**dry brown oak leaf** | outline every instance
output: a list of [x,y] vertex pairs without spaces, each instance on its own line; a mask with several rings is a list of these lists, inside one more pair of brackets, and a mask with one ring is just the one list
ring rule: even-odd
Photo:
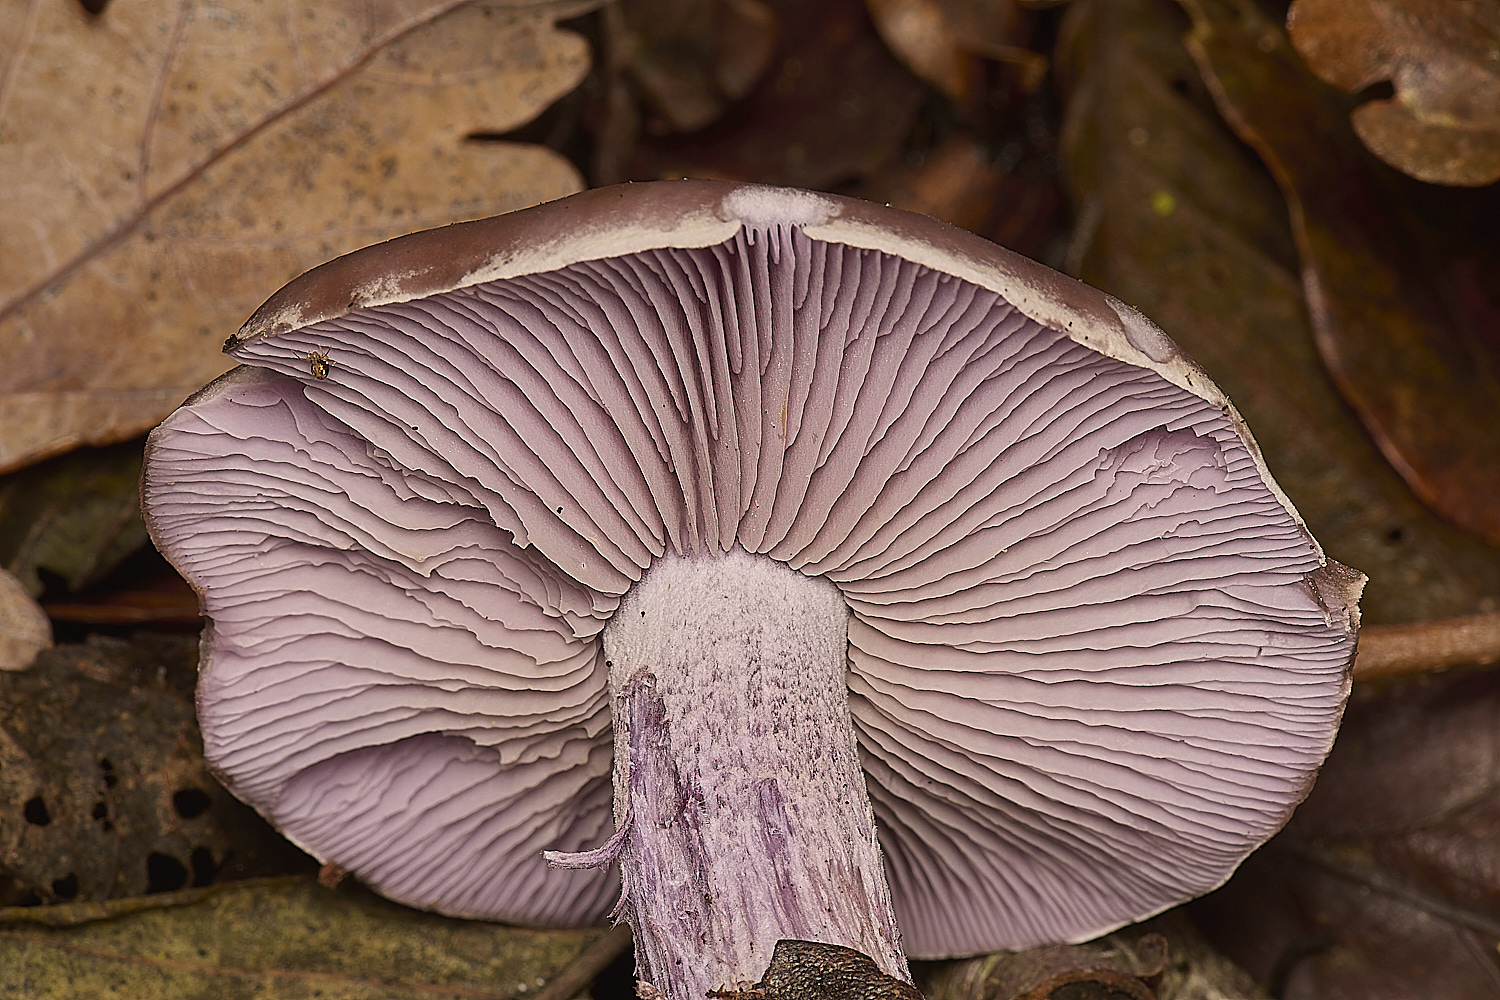
[[554,25],[588,6],[510,1],[458,4],[451,0],[297,0],[281,4],[215,6],[191,0],[143,0],[106,4],[97,16],[65,0],[0,0],[0,300],[0,472],[73,447],[126,439],[154,425],[192,391],[227,367],[218,347],[271,290],[320,261],[406,232],[507,211],[577,191],[583,180],[564,159],[544,148],[467,138],[512,131],[578,84],[588,68],[585,40]]
[[1500,0],[1298,0],[1290,7],[1287,26],[1294,46],[1321,79],[1353,94],[1381,81],[1391,81],[1395,96],[1367,101],[1350,115],[1355,130],[1368,148],[1389,165],[1425,182],[1479,187],[1500,180],[1500,14]]

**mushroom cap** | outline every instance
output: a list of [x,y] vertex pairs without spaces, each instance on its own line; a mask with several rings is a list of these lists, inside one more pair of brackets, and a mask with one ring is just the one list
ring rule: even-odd
[[849,700],[907,953],[926,959],[1090,937],[1218,886],[1304,797],[1331,742],[1347,694],[1362,576],[1327,560],[1271,477],[1243,422],[1219,389],[1157,327],[1118,300],[976,237],[921,216],[829,195],[702,180],[606,187],[505,216],[407,236],[319,266],[274,295],[225,346],[243,364],[192,398],[152,435],[142,492],[156,543],[201,594],[207,618],[199,699],[207,755],[229,787],[314,854],[348,868],[394,899],[454,914],[544,925],[602,920],[619,888],[616,870],[547,872],[541,850],[586,851],[609,839],[611,730],[600,633],[624,593],[663,552],[716,554],[738,546],[836,583],[849,603]]

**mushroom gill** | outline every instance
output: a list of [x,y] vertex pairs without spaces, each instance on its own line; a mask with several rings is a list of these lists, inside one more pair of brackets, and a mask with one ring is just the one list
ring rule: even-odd
[[[1090,937],[1214,887],[1287,818],[1326,754],[1346,696],[1360,578],[1327,560],[1273,482],[1229,401],[1145,319],[1099,293],[930,220],[842,199],[702,182],[597,191],[449,235],[421,234],[311,272],[230,343],[243,367],[201,392],[153,435],[144,490],[149,523],[161,548],[202,593],[208,617],[200,706],[209,756],[230,787],[306,847],[403,901],[460,915],[555,925],[603,919],[620,885],[615,866],[548,872],[541,851],[597,852],[629,815],[630,790],[611,786],[612,726],[636,708],[606,662],[618,609],[671,608],[639,591],[663,566],[734,560],[802,579],[841,601],[838,676],[859,764],[866,789],[905,953],[926,959]],[[708,942],[680,981],[658,956],[648,968],[671,997],[760,975]],[[375,265],[393,259],[403,276],[456,273],[443,286],[360,300]],[[644,892],[638,852],[615,840],[631,896]],[[588,219],[581,237],[541,236],[561,218]],[[762,763],[747,788],[791,780]],[[698,808],[689,797],[650,803],[676,816]],[[691,209],[660,213],[650,189]],[[850,929],[838,943],[869,948],[867,933]],[[632,730],[632,755],[657,737]]]

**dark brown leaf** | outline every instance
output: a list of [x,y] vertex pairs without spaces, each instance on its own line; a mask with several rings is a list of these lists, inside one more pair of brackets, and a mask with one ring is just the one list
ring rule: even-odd
[[1196,929],[1177,912],[1078,946],[1053,946],[950,962],[918,963],[914,971],[927,1000],[1011,1000],[1040,996],[1049,1000],[1119,1000],[1153,995],[1156,1000],[1250,1000],[1264,995],[1246,973],[1211,948]]
[[1147,946],[1157,959],[1144,969],[1136,968],[1135,955],[1107,944],[1061,945],[1035,948],[1013,953],[999,953],[966,963],[958,963],[935,983],[938,991],[932,1000],[955,1000],[958,995],[980,1000],[1153,1000],[1156,996],[1145,981],[1160,974],[1167,964],[1167,942],[1158,935],[1146,935],[1152,940]]
[[1494,611],[1500,590],[1500,553],[1441,522],[1421,506],[1381,457],[1324,372],[1309,325],[1284,201],[1262,163],[1224,125],[1181,38],[1191,24],[1178,6],[1165,0],[1119,0],[1071,6],[1058,53],[1069,93],[1063,133],[1064,159],[1077,206],[1069,270],[1142,309],[1165,328],[1229,393],[1257,436],[1271,468],[1330,555],[1370,575],[1362,604],[1366,622],[1395,622]]
[[1426,996],[1455,1000],[1491,998],[1500,990],[1500,843],[1493,834],[1500,817],[1500,676],[1480,672],[1356,693],[1336,746],[1314,790],[1286,830],[1223,889],[1194,907],[1215,933],[1216,942],[1287,1000],[1380,1000]]
[[[1423,501],[1456,524],[1500,545],[1500,384],[1500,344],[1490,320],[1500,299],[1500,268],[1493,242],[1500,206],[1495,198],[1436,203],[1371,162],[1343,118],[1343,100],[1309,74],[1277,26],[1265,20],[1249,0],[1205,0],[1186,4],[1195,21],[1188,43],[1227,121],[1265,158],[1291,205],[1309,307],[1323,359],[1389,460]],[[1460,288],[1478,301],[1463,303]]]
[[1287,26],[1293,43],[1318,77],[1352,94],[1381,81],[1392,81],[1396,96],[1372,100],[1353,110],[1353,127],[1368,147],[1385,162],[1425,182],[1459,185],[1486,185],[1500,179],[1500,33],[1500,3],[1490,0],[1298,0],[1290,7]]
[[190,692],[195,675],[196,643],[186,638],[142,637],[132,642],[103,638],[44,651],[31,671],[0,676],[0,906],[31,902],[96,901],[207,884],[223,876],[244,877],[313,866],[217,784],[203,762]]
[[992,221],[1007,176],[986,155],[981,144],[968,135],[957,134],[945,140],[918,161],[879,179],[879,185],[866,192],[872,198],[902,209],[920,212],[972,231],[982,232]]

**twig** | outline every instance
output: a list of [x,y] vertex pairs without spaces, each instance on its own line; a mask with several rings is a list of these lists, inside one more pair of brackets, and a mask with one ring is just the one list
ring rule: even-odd
[[556,976],[539,992],[529,1000],[570,1000],[587,987],[597,975],[606,968],[630,946],[632,939],[631,929],[628,924],[621,924],[612,928],[592,943],[569,965]]
[[1500,613],[1483,614],[1395,625],[1369,625],[1360,630],[1358,651],[1353,670],[1354,680],[1361,681],[1401,674],[1435,671],[1466,664],[1487,664],[1500,661]]

